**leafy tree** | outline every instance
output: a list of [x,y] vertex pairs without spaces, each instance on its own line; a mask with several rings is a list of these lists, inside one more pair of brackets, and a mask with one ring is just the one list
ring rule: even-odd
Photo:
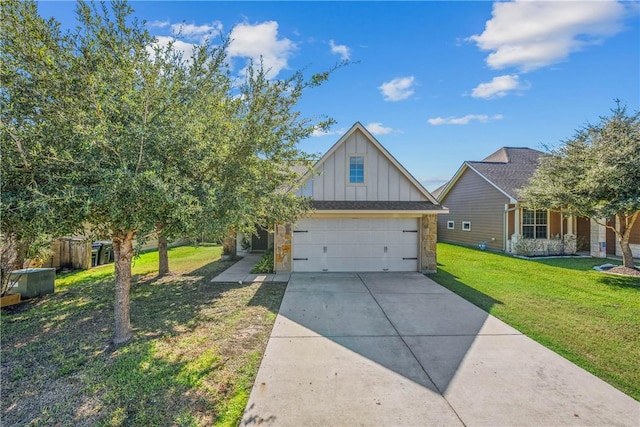
[[[9,147],[11,177],[23,177],[6,185],[11,197],[2,201],[3,214],[11,210],[14,223],[3,222],[3,232],[31,228],[30,234],[46,233],[55,236],[86,226],[93,236],[112,239],[115,258],[115,344],[131,339],[129,307],[134,239],[143,239],[151,235],[168,236],[206,231],[219,236],[293,218],[306,208],[303,202],[285,191],[299,175],[292,166],[307,161],[307,156],[296,148],[297,141],[310,135],[316,126],[325,127],[331,122],[305,119],[294,109],[304,89],[322,84],[330,73],[317,74],[306,80],[300,72],[283,81],[269,81],[260,65],[250,67],[239,86],[231,75],[226,62],[226,43],[216,46],[206,43],[196,49],[192,58],[183,58],[170,46],[160,47],[140,23],[131,18],[132,10],[124,0],[96,5],[79,2],[77,9],[78,28],[72,33],[61,34],[57,22],[41,20],[34,3],[12,0],[3,4],[3,15],[11,23],[3,24],[3,104],[10,107],[3,116],[3,143]],[[35,206],[40,212],[38,219],[31,213]],[[21,28],[21,21],[34,23]],[[3,174],[3,194],[6,181]]]
[[[633,268],[633,262],[629,239],[632,228],[640,222],[640,112],[628,115],[625,107],[617,101],[610,117],[601,117],[598,124],[589,124],[578,130],[574,137],[564,142],[561,147],[551,150],[550,155],[542,157],[539,167],[529,184],[521,193],[529,205],[546,209],[562,209],[575,215],[589,217],[614,231],[621,246],[624,266]],[[617,217],[619,227],[610,226],[602,219]]]
[[0,49],[2,60],[0,64],[0,164],[0,231],[1,276],[4,291],[11,270],[22,268],[26,258],[31,259],[50,245],[52,236],[71,233],[82,225],[70,212],[86,212],[86,202],[79,197],[75,188],[75,160],[66,149],[60,149],[60,144],[52,144],[51,141],[73,141],[74,111],[65,101],[72,91],[73,79],[68,78],[73,57],[67,49],[69,38],[62,34],[54,21],[46,21],[38,16],[35,4],[31,2],[12,2],[4,4],[0,10]]

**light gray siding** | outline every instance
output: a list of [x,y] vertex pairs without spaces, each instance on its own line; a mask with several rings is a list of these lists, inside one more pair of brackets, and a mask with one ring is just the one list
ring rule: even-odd
[[[319,174],[311,177],[296,194],[303,195],[311,195],[314,200],[351,201],[424,201],[428,200],[415,185],[400,172],[396,167],[361,131],[357,130],[322,163],[319,169]],[[349,184],[349,155],[359,155],[365,157],[365,179],[363,184]]]
[[[466,169],[452,188],[440,203],[450,209],[448,214],[438,215],[438,241],[456,243],[475,246],[484,241],[490,249],[504,250],[504,206],[510,202],[508,198],[484,179],[470,169]],[[469,221],[471,225],[471,231],[462,231],[462,221]],[[447,228],[447,221],[454,221],[454,230]]]

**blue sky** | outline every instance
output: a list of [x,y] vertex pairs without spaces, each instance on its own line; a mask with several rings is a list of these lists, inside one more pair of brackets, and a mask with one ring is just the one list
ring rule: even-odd
[[[300,143],[305,152],[322,154],[358,120],[430,191],[448,180],[465,160],[481,160],[502,146],[526,146],[542,150],[543,145],[558,145],[586,123],[608,114],[618,98],[632,111],[640,110],[640,3],[634,2],[597,1],[511,2],[212,2],[144,2],[131,2],[136,17],[147,22],[148,30],[162,42],[182,31],[178,37],[185,52],[204,37],[221,33],[231,36],[230,54],[235,72],[240,73],[248,58],[264,58],[273,78],[282,78],[303,67],[308,74],[328,69],[344,58],[354,63],[335,72],[326,84],[307,93],[298,107],[306,117],[327,115],[338,121],[328,134],[319,134]],[[74,25],[74,2],[39,2],[40,15],[55,18],[67,26]]]

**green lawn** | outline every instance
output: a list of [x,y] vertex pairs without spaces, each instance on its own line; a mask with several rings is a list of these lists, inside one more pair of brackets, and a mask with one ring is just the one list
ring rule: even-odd
[[438,247],[438,273],[431,278],[534,339],[640,401],[640,279],[600,273],[591,268],[611,260],[587,258],[524,260],[500,254],[440,243]]
[[131,320],[136,337],[127,346],[112,348],[114,291],[113,264],[60,276],[56,281],[56,293],[2,310],[1,327],[2,425],[122,425],[145,426],[168,425],[238,425],[285,289],[283,284],[213,284],[209,280],[233,263],[220,260],[221,247],[199,246],[170,249],[171,276],[157,279],[157,252],[146,253],[134,262],[132,291]]

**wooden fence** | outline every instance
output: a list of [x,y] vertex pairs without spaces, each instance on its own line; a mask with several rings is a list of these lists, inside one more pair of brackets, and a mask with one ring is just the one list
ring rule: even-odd
[[81,238],[62,238],[55,241],[52,245],[52,254],[49,261],[43,267],[77,269],[87,269],[91,267],[91,241]]

